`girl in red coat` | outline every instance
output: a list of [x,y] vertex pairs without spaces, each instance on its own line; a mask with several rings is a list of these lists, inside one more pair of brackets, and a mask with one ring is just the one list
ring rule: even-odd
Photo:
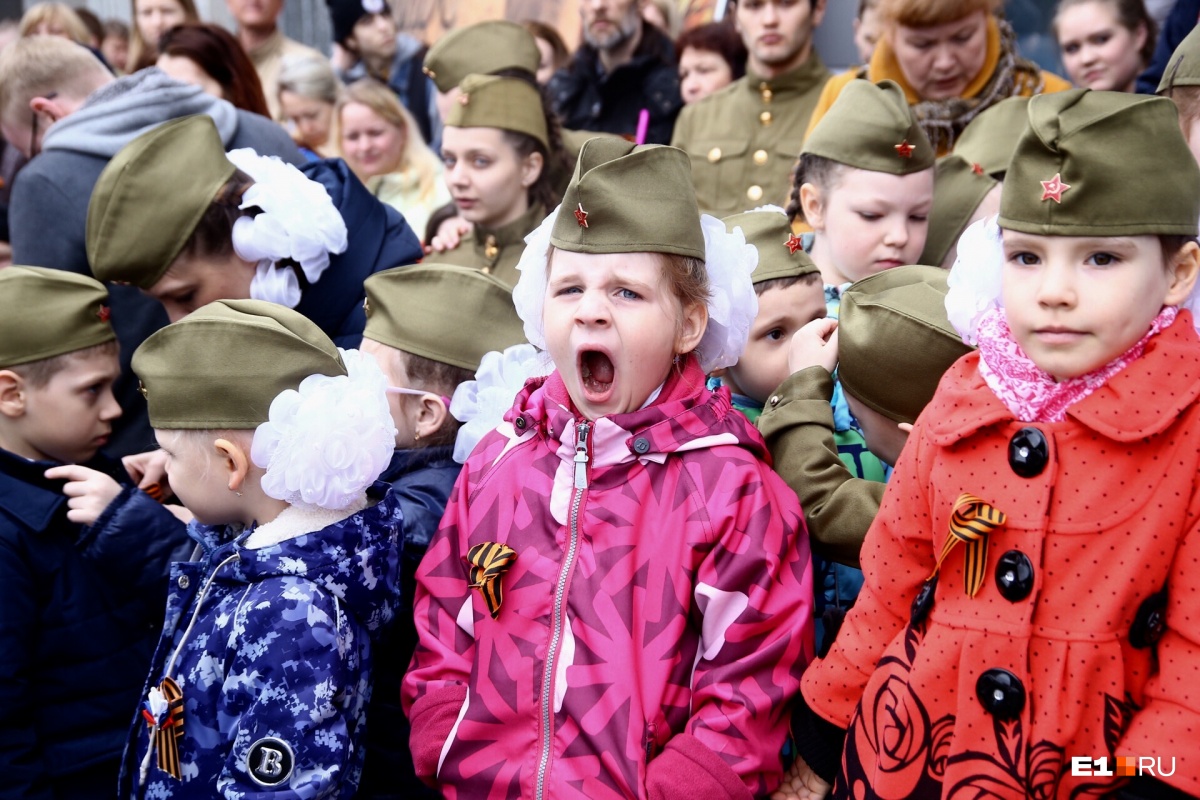
[[1200,724],[1200,504],[1200,341],[1187,308],[1199,268],[1200,177],[1168,100],[1074,89],[1031,99],[1028,122],[1005,180],[998,228],[981,223],[963,238],[946,307],[962,333],[980,348],[951,367],[914,428],[862,552],[865,586],[828,656],[807,671],[795,729],[801,759],[778,797],[839,797],[870,798],[1168,798],[1200,795],[1196,740]]
[[514,297],[530,341],[548,350],[554,373],[527,382],[500,427],[483,438],[468,459],[417,577],[415,608],[419,643],[403,689],[416,771],[450,798],[680,798],[749,798],[775,790],[782,777],[780,754],[801,672],[812,654],[810,554],[798,500],[767,464],[764,442],[723,391],[705,389],[705,370],[737,361],[756,310],[750,275],[757,254],[717,220],[698,216],[686,153],[670,147],[638,147],[614,138],[587,141],[562,206],[529,239]]

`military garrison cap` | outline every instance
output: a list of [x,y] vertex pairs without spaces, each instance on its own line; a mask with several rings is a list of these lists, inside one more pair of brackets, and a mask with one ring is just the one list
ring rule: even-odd
[[758,265],[752,274],[752,282],[756,284],[775,279],[791,278],[820,272],[818,268],[803,247],[800,238],[793,233],[787,217],[782,209],[763,208],[726,217],[723,221],[728,231],[741,230],[747,242],[755,247],[759,255]]
[[1200,26],[1195,26],[1176,48],[1171,57],[1156,90],[1157,94],[1164,95],[1177,86],[1200,86]]
[[877,84],[865,79],[854,79],[847,84],[828,111],[818,122],[804,143],[800,153],[819,156],[856,168],[899,175],[906,175],[934,167],[935,154],[927,136],[921,128],[912,112],[902,89],[894,81],[884,80]]
[[60,270],[36,267],[13,266],[0,270],[0,369],[47,359],[111,341],[116,338],[110,319],[109,295],[104,285],[91,278]]
[[983,111],[966,126],[955,143],[953,152],[972,164],[978,164],[985,173],[999,180],[1003,180],[1017,142],[1028,123],[1028,97],[1010,97]]
[[152,334],[134,353],[132,367],[139,378],[148,404],[150,424],[157,429],[253,429],[267,420],[271,403],[283,391],[296,388],[309,375],[340,376],[348,373],[337,347],[321,329],[302,314],[277,304],[254,300],[218,300]]
[[1018,143],[1003,186],[999,221],[1000,227],[1033,234],[1071,236],[1196,235],[1200,218],[1200,171],[1181,133],[1174,103],[1163,97],[1074,89],[1032,98],[1028,105],[1029,124]]
[[89,204],[87,222],[87,254],[94,275],[101,280],[130,283],[147,290],[158,282],[178,255],[221,189],[237,170],[226,157],[224,148],[211,117],[196,115],[167,122],[135,138],[112,158],[98,179]]
[[549,150],[549,136],[540,92],[533,86],[522,79],[473,74],[468,76],[459,84],[461,93],[447,116],[445,126],[465,128],[476,127],[496,128],[526,134],[538,140]]
[[490,20],[447,32],[428,50],[424,60],[424,71],[434,82],[441,93],[447,93],[460,84],[466,76],[473,73],[494,74],[509,69],[522,69],[535,76],[540,63],[541,57],[534,36],[521,25],[503,20]]
[[886,270],[854,283],[841,297],[838,331],[839,361],[838,371],[844,390],[865,405],[895,421],[912,423],[932,398],[944,373],[960,357],[970,351],[948,320],[945,304],[948,271],[939,268],[924,266],[905,266]]
[[1000,184],[978,165],[969,162],[954,152],[938,160],[936,168],[933,201],[928,220],[929,224],[925,247],[919,260],[921,264],[940,266],[968,225],[982,202],[992,190]]
[[395,268],[372,275],[365,281],[367,321],[363,337],[418,356],[473,371],[477,370],[484,354],[524,342],[523,324],[516,311],[510,288],[497,278],[472,268],[427,262],[418,265]]
[[685,151],[661,145],[638,145],[613,137],[597,137],[587,141],[582,148],[551,233],[551,242],[557,249],[585,253],[660,252],[705,259],[705,246],[691,174],[690,160]]

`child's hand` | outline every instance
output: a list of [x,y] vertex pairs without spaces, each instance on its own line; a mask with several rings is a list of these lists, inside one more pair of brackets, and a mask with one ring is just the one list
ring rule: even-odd
[[797,757],[789,772],[785,775],[781,786],[772,796],[772,800],[820,800],[829,794],[831,786],[815,774],[801,758]]
[[73,522],[85,525],[93,525],[104,510],[121,493],[121,487],[114,479],[100,472],[77,465],[67,465],[52,468],[43,473],[48,480],[67,480],[62,492],[68,497],[68,519]]
[[138,488],[146,492],[160,502],[171,493],[166,474],[166,465],[168,457],[164,450],[153,450],[148,452],[127,456],[122,459],[122,463],[130,477],[136,483]]
[[425,253],[438,253],[454,249],[466,235],[470,234],[473,229],[473,225],[461,217],[455,216],[444,221],[439,225],[437,233],[425,249]]
[[823,318],[808,323],[793,334],[789,347],[788,360],[789,373],[793,374],[811,366],[821,366],[828,372],[832,373],[838,363],[838,352],[837,319]]

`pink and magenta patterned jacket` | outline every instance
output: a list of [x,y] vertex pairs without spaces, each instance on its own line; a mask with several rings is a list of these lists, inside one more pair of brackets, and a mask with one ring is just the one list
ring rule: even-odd
[[589,423],[575,415],[559,373],[528,383],[499,429],[485,437],[469,459],[418,574],[415,604],[419,643],[401,693],[412,726],[411,745],[417,772],[451,798],[744,798],[771,792],[781,780],[780,752],[800,676],[813,654],[811,561],[807,533],[797,498],[767,464],[767,450],[757,431],[731,405],[728,390],[711,393],[694,358],[668,380],[653,406]]

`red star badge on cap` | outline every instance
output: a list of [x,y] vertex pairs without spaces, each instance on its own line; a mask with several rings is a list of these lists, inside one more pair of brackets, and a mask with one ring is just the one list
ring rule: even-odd
[[1040,181],[1043,190],[1041,201],[1052,199],[1057,203],[1061,204],[1062,195],[1072,187],[1062,181],[1060,173],[1056,173],[1050,181]]
[[785,245],[789,251],[789,254],[794,254],[803,248],[803,243],[801,238],[792,233],[790,233]]
[[972,165],[972,170],[974,174],[982,176],[984,172],[982,165],[975,161]]
[[585,228],[589,227],[587,220],[588,212],[583,210],[581,203],[579,203],[577,209],[574,213],[576,220],[580,227]]
[[101,322],[108,322],[111,318],[111,311],[110,306],[102,305],[97,309],[96,315]]
[[911,158],[915,149],[915,146],[911,144],[905,138],[901,143],[894,146],[894,148],[899,156],[903,158]]

